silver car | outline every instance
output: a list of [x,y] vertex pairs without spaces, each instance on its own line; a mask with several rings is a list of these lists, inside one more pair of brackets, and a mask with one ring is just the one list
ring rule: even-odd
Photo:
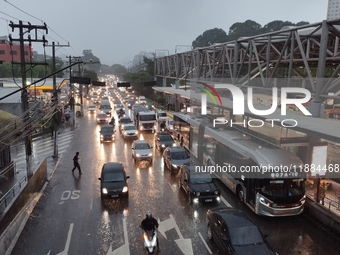
[[134,141],[131,148],[132,150],[132,156],[135,162],[138,161],[146,160],[152,163],[153,157],[152,148],[148,143],[147,141],[143,140],[138,140]]
[[138,132],[134,124],[126,124],[123,126],[121,126],[121,133],[124,139],[138,139]]

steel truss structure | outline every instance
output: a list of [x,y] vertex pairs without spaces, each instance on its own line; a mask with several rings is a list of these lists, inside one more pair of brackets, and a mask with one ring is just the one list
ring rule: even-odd
[[277,87],[304,87],[310,90],[316,101],[323,101],[327,98],[340,99],[340,51],[339,47],[340,27],[340,20],[333,20],[297,27],[286,27],[279,31],[250,37],[241,38],[235,41],[218,44],[203,48],[197,48],[190,51],[162,57],[155,59],[155,77],[170,78],[179,81],[198,81],[230,83],[237,85],[242,85],[266,88]]

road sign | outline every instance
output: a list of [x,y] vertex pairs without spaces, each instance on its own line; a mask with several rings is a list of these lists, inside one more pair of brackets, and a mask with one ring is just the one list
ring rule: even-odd
[[122,83],[117,83],[117,87],[130,87],[130,82],[120,82]]
[[92,81],[92,86],[96,86],[105,87],[106,86],[106,82],[94,81]]
[[91,84],[91,78],[81,77],[79,77],[71,76],[70,81],[70,83],[88,84]]

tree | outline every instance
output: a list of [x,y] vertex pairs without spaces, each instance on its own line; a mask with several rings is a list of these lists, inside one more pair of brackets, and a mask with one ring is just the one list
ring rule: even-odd
[[93,71],[100,71],[101,65],[100,59],[97,57],[93,55],[92,50],[83,50],[83,61],[87,63],[92,63],[91,65],[87,65],[90,66],[87,68]]
[[145,87],[143,83],[144,82],[150,81],[153,80],[153,74],[151,75],[146,71],[140,71],[136,73],[128,73],[123,76],[124,81],[130,82],[130,84],[134,89],[137,94],[142,95],[148,98],[153,94],[153,89],[150,87]]
[[223,29],[219,28],[213,28],[215,29],[206,30],[203,34],[198,36],[192,43],[192,46],[193,48],[210,46],[216,43],[220,43],[227,42],[227,35],[225,31]]
[[278,31],[282,29],[283,27],[288,26],[294,26],[294,23],[287,21],[276,20],[271,22],[270,22],[263,27],[262,29],[262,33],[267,33],[275,31]]
[[127,73],[127,69],[123,66],[119,64],[115,64],[111,66],[112,73],[116,75],[122,75],[126,73]]
[[154,60],[146,57],[144,55],[143,60],[146,65],[147,63],[146,71],[149,75],[154,76]]
[[262,26],[256,22],[251,20],[246,20],[246,21],[242,23],[240,22],[235,23],[230,27],[228,35],[228,41],[231,41],[239,39],[241,37],[248,37],[256,35],[261,34],[261,30]]

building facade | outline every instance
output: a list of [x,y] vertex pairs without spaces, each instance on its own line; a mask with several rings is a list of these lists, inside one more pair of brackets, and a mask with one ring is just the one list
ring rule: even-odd
[[[0,38],[0,61],[7,63],[16,62],[21,62],[20,45],[18,44],[14,44],[14,43],[11,45],[7,37],[8,36],[3,36],[1,37]],[[33,47],[29,45],[24,45],[24,48],[25,62],[31,62],[33,58]]]
[[328,0],[327,18],[327,20],[331,20],[340,19],[340,0]]

